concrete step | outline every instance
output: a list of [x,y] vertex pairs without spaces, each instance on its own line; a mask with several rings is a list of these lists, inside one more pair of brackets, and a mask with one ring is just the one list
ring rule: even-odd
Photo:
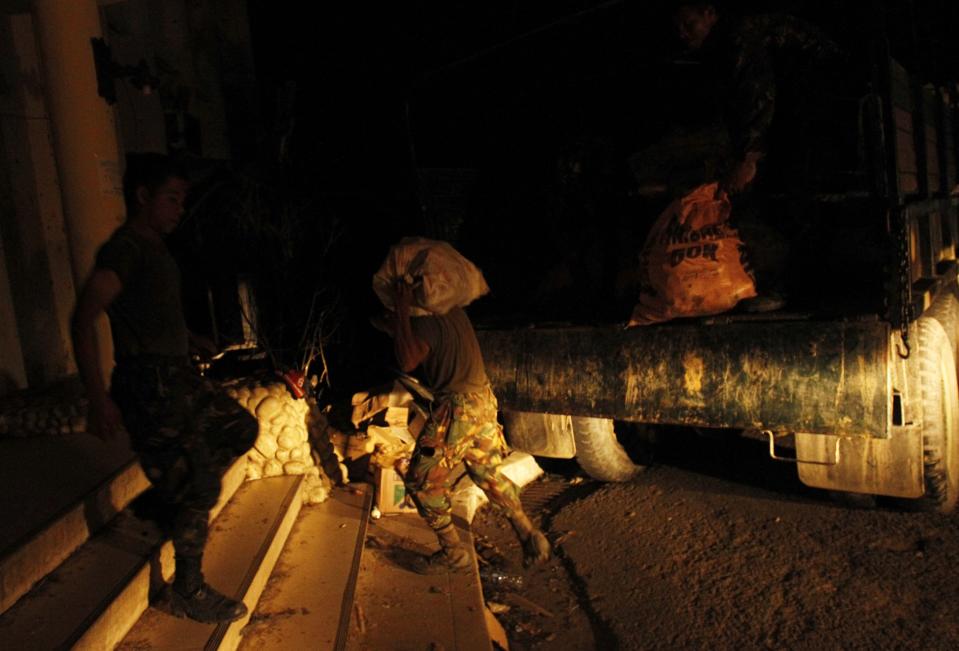
[[[173,575],[172,544],[164,539],[153,523],[138,519],[129,508],[115,517],[105,528],[81,545],[61,564],[0,617],[0,635],[4,648],[19,649],[109,649],[119,642],[148,606],[149,595]],[[247,463],[243,456],[225,473],[220,500],[210,515],[216,517],[244,481]]]
[[[335,489],[329,501],[303,510],[277,565],[277,569],[241,638],[240,651],[271,649],[315,651],[354,649],[419,649],[436,648],[489,651],[491,646],[485,605],[475,559],[468,573],[422,577],[408,569],[413,558],[437,550],[436,536],[415,512],[385,515],[374,521],[368,521],[373,487],[356,483],[348,489]],[[473,550],[468,522],[476,508],[471,482],[455,495],[454,521],[467,548]]]
[[252,651],[256,649],[313,650],[341,648],[352,609],[354,585],[358,571],[372,498],[372,488],[364,483],[332,491],[330,500],[303,509],[248,626],[244,629],[239,650]]
[[0,504],[0,520],[5,524],[0,531],[0,613],[5,612],[42,579],[55,569],[148,487],[148,482],[126,441],[103,442],[85,434],[77,435],[0,439],[0,493],[5,497]]
[[[212,527],[204,558],[204,572],[209,583],[225,594],[243,600],[252,614],[300,510],[303,476],[283,476],[247,482],[239,490]],[[235,622],[213,625],[174,617],[162,611],[162,606],[148,608],[116,648],[130,650],[235,649],[239,642],[240,632],[247,623],[249,616]]]
[[371,649],[455,649],[459,651],[491,651],[492,645],[487,627],[486,610],[469,524],[459,518],[454,518],[460,538],[472,556],[470,571],[423,576],[408,568],[414,556],[436,552],[438,546],[435,534],[416,513],[404,513],[380,518],[369,526],[345,644],[341,648],[351,651]]

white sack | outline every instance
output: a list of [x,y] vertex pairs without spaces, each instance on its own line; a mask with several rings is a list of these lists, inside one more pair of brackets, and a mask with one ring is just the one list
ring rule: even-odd
[[423,238],[405,238],[391,249],[382,265],[373,278],[373,289],[387,309],[393,310],[394,283],[397,278],[403,277],[414,284],[414,304],[411,310],[412,316],[423,316],[429,314],[443,315],[456,307],[464,307],[489,292],[489,288],[480,270],[452,247],[449,243]]

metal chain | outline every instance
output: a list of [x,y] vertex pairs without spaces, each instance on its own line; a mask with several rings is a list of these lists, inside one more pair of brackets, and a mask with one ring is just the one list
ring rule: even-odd
[[911,267],[909,245],[908,220],[904,210],[896,210],[896,225],[898,232],[898,256],[899,328],[902,342],[897,351],[901,359],[908,359],[911,353],[911,346],[909,340],[909,326],[915,316],[912,297],[911,276]]

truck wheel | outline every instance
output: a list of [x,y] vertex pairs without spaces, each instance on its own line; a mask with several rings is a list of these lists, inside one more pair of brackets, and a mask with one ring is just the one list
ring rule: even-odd
[[595,479],[606,481],[624,482],[634,477],[644,467],[634,464],[616,438],[613,420],[604,418],[572,417],[572,425],[576,446],[576,459],[584,471]]
[[959,391],[955,364],[950,341],[940,323],[932,318],[921,318],[917,321],[918,331],[918,358],[921,393],[925,496],[920,499],[924,508],[941,512],[950,512],[955,508],[959,494],[959,417]]
[[951,344],[954,361],[959,350],[959,305],[959,287],[954,283],[950,283],[929,309],[924,312],[922,316],[934,318],[941,324]]
[[514,449],[538,456],[568,459],[575,457],[575,444],[569,415],[563,415],[529,412],[503,411],[505,434],[510,446]]

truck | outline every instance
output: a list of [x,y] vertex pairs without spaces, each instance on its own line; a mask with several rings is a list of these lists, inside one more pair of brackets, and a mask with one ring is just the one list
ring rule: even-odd
[[[959,497],[959,390],[957,384],[959,325],[959,203],[956,162],[959,157],[957,86],[940,78],[931,83],[893,57],[895,41],[883,33],[870,39],[863,90],[845,99],[845,112],[831,125],[851,155],[805,202],[804,260],[795,271],[800,289],[785,310],[762,314],[736,312],[627,329],[622,322],[503,325],[503,320],[479,321],[478,336],[511,445],[535,455],[576,459],[588,474],[603,481],[626,481],[639,470],[622,445],[621,437],[664,425],[731,430],[768,441],[770,458],[795,464],[800,480],[808,486],[841,492],[902,498],[919,507],[944,512],[954,511]],[[880,15],[893,22],[892,3],[874,3]],[[494,262],[473,256],[485,270]]]

